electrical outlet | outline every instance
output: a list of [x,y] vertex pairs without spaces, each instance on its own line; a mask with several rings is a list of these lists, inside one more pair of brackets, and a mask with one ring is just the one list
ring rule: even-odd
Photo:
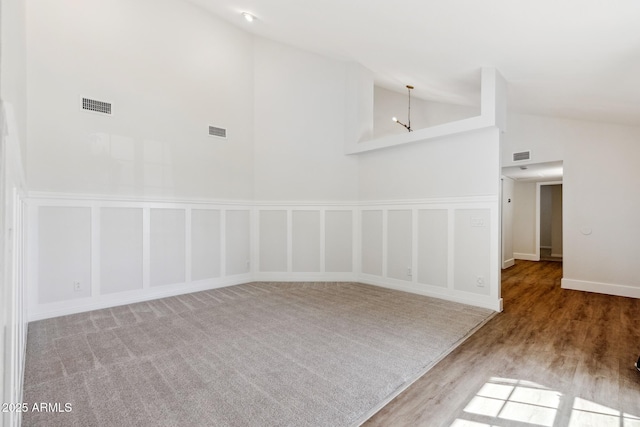
[[481,276],[477,276],[476,283],[478,288],[479,287],[484,287],[484,278]]
[[480,217],[472,217],[470,220],[471,227],[485,227],[485,225],[484,218]]
[[76,281],[73,283],[74,287],[74,291],[76,292],[80,292],[82,290],[81,285],[82,284],[78,281]]

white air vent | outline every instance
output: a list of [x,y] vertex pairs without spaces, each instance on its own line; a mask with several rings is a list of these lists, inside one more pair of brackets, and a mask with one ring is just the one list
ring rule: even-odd
[[227,132],[225,128],[222,128],[213,126],[209,126],[209,135],[222,138],[226,138],[227,136]]
[[531,158],[531,152],[529,151],[525,151],[521,152],[513,153],[513,161],[519,161],[530,160]]
[[111,103],[92,99],[88,98],[82,97],[82,110],[89,111],[97,113],[111,115],[112,113],[112,107]]

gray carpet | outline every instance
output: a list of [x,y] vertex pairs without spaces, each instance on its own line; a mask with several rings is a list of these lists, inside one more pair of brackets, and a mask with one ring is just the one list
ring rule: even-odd
[[[453,348],[457,343],[491,315],[492,311],[446,301],[355,283],[267,283],[259,282],[34,322],[29,324],[24,402],[60,403],[61,412],[28,412],[23,415],[23,425],[69,426],[356,426]],[[71,403],[72,412],[63,412],[65,403]]]

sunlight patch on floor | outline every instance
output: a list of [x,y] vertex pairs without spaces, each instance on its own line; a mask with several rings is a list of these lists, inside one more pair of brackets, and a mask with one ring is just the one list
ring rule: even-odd
[[[555,426],[576,427],[594,426],[601,427],[640,427],[640,418],[600,404],[578,397],[571,399],[561,393],[534,382],[507,378],[492,377],[488,382],[484,384],[464,408],[464,412],[472,419],[458,418],[452,423],[450,427],[500,427],[514,422],[520,425],[551,427]],[[568,424],[560,424],[555,421],[562,404],[572,404],[571,413]]]

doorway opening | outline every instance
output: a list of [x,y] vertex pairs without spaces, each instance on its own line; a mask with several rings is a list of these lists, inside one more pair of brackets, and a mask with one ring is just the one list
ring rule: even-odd
[[562,240],[563,230],[562,199],[563,161],[558,161],[506,167],[502,168],[502,234],[502,269],[508,268],[519,260],[537,261],[544,260],[562,261]]
[[555,182],[541,182],[537,183],[536,199],[536,213],[537,217],[536,221],[537,229],[536,234],[537,238],[536,243],[537,253],[539,260],[546,261],[562,261],[563,256],[562,201],[562,181]]

